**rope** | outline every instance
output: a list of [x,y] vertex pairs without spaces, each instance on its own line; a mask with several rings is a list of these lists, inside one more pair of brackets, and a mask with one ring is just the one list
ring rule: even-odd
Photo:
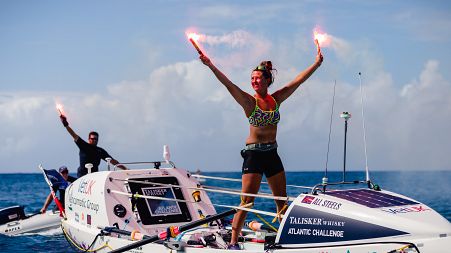
[[282,209],[278,211],[277,215],[276,216],[272,221],[273,224],[277,219],[281,219],[283,216],[282,212],[284,212],[288,207],[289,206],[285,203]]
[[[240,182],[241,184],[242,180],[240,179],[229,178],[223,177],[219,177],[209,176],[203,175],[193,174],[190,176],[198,178],[212,179],[219,180],[236,182]],[[289,187],[307,189],[311,190],[314,188],[312,187],[303,186],[293,185],[287,184],[286,187]],[[263,181],[260,183],[264,184],[268,184],[267,182]]]
[[247,203],[244,198],[244,196],[241,196],[240,199],[241,199],[240,206],[249,205],[251,206],[249,207],[253,207],[254,206],[254,202]]
[[276,232],[279,230],[277,229],[268,222],[262,217],[258,214],[255,214],[256,216],[268,226]]
[[276,200],[284,200],[293,201],[297,198],[294,197],[276,196],[275,196],[264,194],[258,194],[244,193],[235,191],[223,190],[219,190],[207,188],[203,188],[186,186],[167,184],[152,182],[146,182],[135,180],[131,180],[121,179],[111,178],[112,180],[129,182],[136,183],[152,185],[164,186],[175,187],[190,189],[206,191],[211,192],[222,193],[236,195],[252,197],[258,197]]
[[[178,199],[167,198],[151,196],[147,196],[138,194],[137,193],[133,194],[121,192],[121,191],[112,190],[109,192],[130,197],[142,198],[145,199],[164,200],[180,202],[196,204],[197,202]],[[259,210],[247,208],[241,206],[237,206],[223,205],[219,204],[205,203],[205,204],[213,206],[228,208],[241,210],[254,213],[258,213],[274,217],[278,215],[275,213]]]
[[96,249],[89,250],[90,247],[94,244],[97,239],[98,235],[95,237],[94,241],[93,241],[88,249],[85,249],[81,247],[72,240],[72,239],[67,233],[64,228],[63,226],[62,229],[62,230],[66,239],[74,246],[79,250],[85,252],[95,252],[107,247],[111,250],[113,250],[108,244],[106,241],[105,244]]

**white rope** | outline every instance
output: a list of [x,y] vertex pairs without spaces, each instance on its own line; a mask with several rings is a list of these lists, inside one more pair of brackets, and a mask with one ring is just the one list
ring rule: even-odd
[[[198,202],[176,199],[159,197],[153,196],[149,196],[138,194],[134,194],[122,192],[120,191],[112,190],[109,192],[113,193],[130,197],[130,198],[134,197],[139,198],[149,199],[160,200],[174,201],[188,203],[199,204]],[[270,216],[274,217],[278,217],[282,215],[278,215],[275,213],[264,211],[248,208],[241,206],[235,206],[216,204],[209,204],[204,202],[205,204],[220,207],[237,209],[249,212],[261,214]],[[244,206],[249,206],[250,202]]]
[[[243,181],[240,179],[229,178],[223,177],[218,177],[195,174],[190,175],[197,178],[213,179],[226,181],[241,182]],[[311,190],[315,187],[300,186],[296,185],[287,185],[289,184],[285,185],[288,187],[299,188]],[[267,182],[263,181],[260,183],[264,184],[268,184]]]
[[177,187],[189,189],[200,190],[204,191],[220,193],[236,195],[252,197],[259,197],[269,199],[278,200],[289,201],[293,201],[297,198],[293,197],[277,196],[275,196],[264,194],[259,194],[245,193],[225,190],[211,189],[194,187],[177,185],[167,184],[152,182],[146,182],[134,180],[117,179],[113,178],[111,180],[124,181],[135,183],[146,184],[164,186],[173,187]]

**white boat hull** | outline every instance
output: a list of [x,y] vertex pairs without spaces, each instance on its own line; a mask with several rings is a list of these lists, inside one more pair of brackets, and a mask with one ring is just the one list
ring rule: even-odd
[[[126,246],[137,241],[131,240],[129,236],[122,236],[118,237],[110,236],[99,236],[97,240],[92,245],[93,239],[102,231],[99,229],[89,229],[82,225],[64,221],[62,221],[62,226],[66,234],[72,242],[87,249],[90,245],[90,250],[94,249],[98,252],[106,252]],[[391,243],[385,242],[383,243],[373,243],[357,245],[346,244],[341,246],[339,245],[324,246],[316,247],[312,245],[304,248],[295,248],[271,249],[270,251],[274,253],[290,253],[294,252],[311,253],[369,253],[386,253],[394,250],[403,248],[407,243]],[[446,237],[426,238],[403,237],[401,241],[405,240],[407,242],[414,243],[418,248],[419,252],[438,253],[448,252],[451,247],[451,236]],[[168,248],[163,243],[151,243],[126,252],[132,252],[136,253],[145,252],[168,252]],[[265,248],[264,243],[250,242],[241,243],[242,250],[235,252],[240,252],[259,253],[268,252]],[[221,249],[201,246],[184,246],[181,252],[193,252],[213,253],[224,252],[225,249]],[[417,252],[415,251],[404,251],[407,252]],[[189,236],[188,232],[185,236]]]
[[[451,250],[451,225],[446,219],[424,204],[401,195],[387,191],[361,188],[348,190],[332,191],[314,194],[300,194],[288,208],[276,235],[264,232],[244,231],[244,242],[240,243],[243,252],[262,252],[349,253],[409,252],[420,252],[424,253],[447,252]],[[160,235],[170,227],[180,227],[200,220],[216,213],[206,192],[197,187],[198,183],[184,170],[175,168],[106,172],[97,172],[83,177],[71,184],[66,192],[66,210],[67,220],[62,221],[63,231],[70,242],[81,249],[99,252],[108,252],[137,242],[130,232],[148,236]],[[161,241],[141,246],[127,252],[166,252],[171,248],[183,252],[223,252],[227,246],[226,239],[227,229],[215,224],[210,224],[206,227],[200,226],[181,233],[176,237],[170,238],[168,246]],[[185,201],[183,205],[174,201],[163,200],[162,196]],[[200,190],[201,201],[196,201],[194,197],[196,189]],[[104,230],[103,229],[116,227],[119,232]],[[161,198],[151,200],[142,197]],[[215,238],[208,243],[206,238]]]
[[9,222],[5,224],[0,225],[0,233],[6,235],[16,235],[26,233],[35,233],[49,230],[57,228],[61,225],[61,218],[59,212],[55,212],[48,211],[47,213],[34,215],[28,218]]

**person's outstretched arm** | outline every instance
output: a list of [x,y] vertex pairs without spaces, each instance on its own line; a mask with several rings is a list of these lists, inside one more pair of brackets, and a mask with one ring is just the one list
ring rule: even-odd
[[60,115],[60,118],[63,125],[72,137],[73,137],[74,141],[77,141],[79,137],[69,125],[69,124],[67,120],[66,116],[62,115]]
[[318,51],[315,62],[310,66],[301,72],[296,76],[294,80],[293,80],[283,87],[275,92],[274,92],[272,96],[273,96],[279,104],[283,102],[285,100],[304,82],[309,78],[322,63],[323,59],[323,57],[320,51],[318,49]]
[[48,194],[50,195],[48,195],[44,204],[40,211],[40,213],[45,213],[47,209],[51,202],[52,202],[53,198],[51,193]]
[[229,80],[229,78],[218,69],[211,61],[207,56],[203,55],[199,57],[203,64],[210,68],[210,69],[219,81],[226,87],[229,92],[233,97],[242,107],[247,115],[250,115],[254,109],[255,105],[255,99],[249,94],[240,89],[239,87]]

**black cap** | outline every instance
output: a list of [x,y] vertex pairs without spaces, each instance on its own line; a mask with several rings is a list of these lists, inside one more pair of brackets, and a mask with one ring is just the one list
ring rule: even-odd
[[65,166],[61,166],[59,169],[59,173],[68,172],[68,168]]

